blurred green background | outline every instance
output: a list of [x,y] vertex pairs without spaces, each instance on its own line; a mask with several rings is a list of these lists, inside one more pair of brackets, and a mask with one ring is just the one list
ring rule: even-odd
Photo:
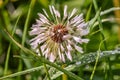
[[[11,74],[20,71],[30,68],[31,68],[43,65],[32,56],[27,54],[24,54],[24,56],[20,56],[21,50],[19,47],[13,44],[11,46],[9,58],[8,63],[8,68],[7,73],[4,74],[5,64],[8,47],[11,41],[8,36],[4,31],[6,29],[10,34],[14,28],[16,21],[18,18],[20,16],[14,36],[14,38],[17,42],[22,43],[23,30],[24,30],[26,20],[30,6],[30,4],[32,0],[0,0],[0,76],[6,75],[7,74]],[[49,5],[53,5],[59,10],[61,14],[64,7],[64,5],[68,5],[68,11],[70,11],[74,8],[78,8],[78,13],[83,13],[84,15],[85,21],[87,22],[94,18],[96,14],[96,12],[92,0],[35,0],[35,3],[34,3],[30,13],[30,17],[28,23],[28,28],[26,34],[27,32],[25,39],[24,46],[30,49],[29,40],[31,38],[28,33],[30,31],[30,27],[34,24],[36,19],[38,19],[38,17],[37,13],[39,12],[43,13],[42,11],[43,7],[46,11],[50,12],[48,7]],[[120,10],[115,10],[117,11],[110,12],[109,14],[101,16],[101,19],[109,19],[109,21],[105,22],[102,23],[103,27],[103,32],[106,39],[106,42],[107,50],[112,50],[117,49],[119,48],[120,38]],[[120,59],[119,55],[115,55],[110,57],[109,60],[105,58],[99,61],[97,67],[93,80],[120,80]],[[91,52],[96,52],[99,48],[100,43],[102,40],[100,30],[98,26],[96,26],[91,30],[89,35],[87,36],[90,40],[91,41],[87,44],[83,45],[85,53],[87,54]],[[43,77],[45,77],[45,73],[44,69],[43,69],[39,71],[35,71],[24,75],[11,78],[5,80],[43,80]],[[89,64],[81,66],[76,69],[72,70],[72,72],[86,80],[89,80],[91,74],[93,69],[94,65],[95,62]],[[113,7],[120,7],[120,0],[96,0],[99,8],[101,8],[101,11],[103,11]],[[106,50],[104,46],[105,45],[102,45],[101,50]],[[56,80],[61,80],[61,76],[55,79]],[[68,77],[68,80],[75,80],[69,77]],[[109,68],[110,70],[109,66],[110,64],[111,69],[110,71]]]

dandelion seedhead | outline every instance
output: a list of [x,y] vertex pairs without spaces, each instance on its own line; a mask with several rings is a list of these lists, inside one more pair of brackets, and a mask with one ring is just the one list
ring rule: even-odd
[[84,39],[83,36],[87,35],[89,32],[87,25],[87,23],[85,23],[83,18],[83,14],[80,14],[76,15],[77,10],[75,7],[70,14],[69,12],[68,14],[67,10],[67,6],[64,6],[63,14],[61,15],[59,11],[54,8],[56,7],[52,6],[49,6],[50,14],[51,15],[46,14],[48,13],[43,9],[44,14],[38,13],[39,17],[40,18],[36,20],[36,24],[35,24],[30,28],[32,29],[29,34],[32,36],[34,36],[34,38],[30,40],[30,44],[35,51],[39,54],[39,50],[40,48],[43,56],[44,56],[52,62],[54,62],[56,58],[62,61],[62,62],[66,62],[65,61],[66,56],[70,61],[72,61],[72,57],[71,52],[76,50],[81,53],[83,53],[83,52],[82,48],[77,44],[88,43],[89,39]]

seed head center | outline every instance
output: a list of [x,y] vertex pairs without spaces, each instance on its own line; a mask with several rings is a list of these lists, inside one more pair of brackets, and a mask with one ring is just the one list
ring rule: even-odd
[[51,39],[56,42],[59,43],[63,42],[63,36],[67,34],[68,34],[68,30],[64,27],[66,26],[61,25],[57,25],[53,27],[52,31],[53,35],[51,35]]

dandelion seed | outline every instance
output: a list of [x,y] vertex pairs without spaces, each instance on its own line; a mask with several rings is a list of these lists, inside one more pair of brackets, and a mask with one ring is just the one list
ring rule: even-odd
[[[34,38],[30,40],[30,45],[31,45],[33,49],[35,49],[38,54],[39,54],[39,48],[41,49],[43,56],[48,59],[52,62],[53,62],[57,59],[56,58],[62,61],[63,62],[65,62],[65,58],[67,58],[71,61],[72,61],[72,57],[71,52],[76,50],[77,51],[81,53],[83,53],[82,47],[81,47],[76,44],[88,43],[89,39],[85,39],[82,37],[86,35],[90,32],[89,31],[87,27],[87,24],[85,23],[83,18],[83,14],[76,15],[77,10],[75,7],[72,12],[68,14],[67,9],[69,7],[65,6],[63,12],[63,17],[61,16],[59,11],[54,8],[56,7],[52,6],[49,6],[50,12],[52,16],[52,19],[47,13],[43,8],[43,10],[44,14],[39,13],[39,19],[36,20],[36,24],[33,25],[31,29],[33,29],[28,33],[32,36],[36,36]],[[41,45],[40,46],[40,47],[37,46]]]

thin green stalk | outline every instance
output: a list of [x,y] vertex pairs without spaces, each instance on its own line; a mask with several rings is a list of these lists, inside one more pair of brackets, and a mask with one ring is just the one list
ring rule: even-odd
[[[24,29],[23,32],[22,41],[22,45],[23,47],[25,42],[27,31],[29,22],[30,16],[32,12],[32,10],[34,6],[36,0],[31,0],[31,1],[28,12],[27,17],[25,23]],[[23,54],[22,54],[23,56],[25,55]],[[21,50],[21,52],[22,52],[22,51]],[[24,60],[24,62],[25,62],[25,61]]]
[[7,10],[3,9],[1,9],[1,10],[3,21],[4,26],[11,34],[12,30],[10,20],[10,18],[9,18]]
[[[102,40],[106,39],[105,38],[103,30],[103,26],[101,21],[100,12],[99,15],[97,19],[99,23],[99,27],[101,31],[100,32],[102,36]],[[93,0],[93,2],[95,9],[96,12],[99,10],[97,5],[96,0]],[[106,51],[107,49],[106,40],[105,42],[104,40],[104,44]]]
[[3,77],[0,77],[0,80],[6,80],[4,79],[9,78],[21,75],[28,74],[35,71],[41,70],[43,67],[44,66],[40,66],[38,67],[34,67],[36,68],[29,69],[22,71],[11,74]]
[[[7,52],[7,54],[5,62],[4,75],[6,75],[7,74],[8,66],[9,59],[11,47],[11,42],[10,42]],[[17,19],[17,20],[14,27],[12,33],[12,35],[13,37],[17,26],[17,24],[20,18],[20,15]]]
[[[49,80],[51,80],[47,67],[45,63],[43,63],[44,68],[46,72],[46,74]],[[38,46],[41,57],[43,57],[43,55],[41,51],[40,44],[37,44],[40,46]]]
[[92,4],[91,4],[87,12],[87,14],[85,20],[85,21],[89,21],[91,13],[92,8]]
[[[100,31],[102,38],[102,40],[105,40],[105,38],[103,30],[103,26],[101,20],[100,14],[99,13],[98,19],[97,19],[99,23],[99,27],[101,31]],[[98,7],[96,1],[97,0],[93,0],[94,7],[96,12],[98,11]],[[107,58],[108,63],[109,67],[109,71],[112,75],[111,70],[111,66],[109,58]],[[107,47],[106,41],[104,41],[104,46],[106,50],[108,50]],[[114,76],[110,75],[110,78],[113,79],[113,77]],[[108,74],[107,73],[107,75],[108,75]],[[108,78],[108,77],[107,76],[107,78]]]
[[34,6],[36,0],[31,0],[31,1],[28,12],[27,17],[25,23],[24,30],[23,30],[22,43],[23,47],[25,42],[26,36],[27,31],[30,18],[30,16],[32,12],[32,10]]
[[[68,78],[66,74],[62,74],[62,80],[68,80]],[[63,64],[62,67],[64,69],[66,65],[67,64]]]
[[45,63],[43,63],[44,68],[46,72],[46,74],[49,80],[51,80],[47,67]]
[[[108,9],[101,12],[99,10],[96,13],[95,17],[88,22],[90,27],[90,32],[95,27],[93,26],[96,20],[98,18],[99,15],[101,16],[105,15],[113,11],[120,10],[120,8],[119,7],[113,7],[113,8]],[[93,27],[92,27],[93,26]]]
[[100,55],[100,50],[102,43],[106,40],[101,41],[101,42],[99,46],[99,49],[98,50],[96,59],[94,67],[92,73],[90,77],[90,80],[93,80],[93,78],[97,65]]
[[112,7],[112,8],[105,10],[100,13],[100,16],[102,16],[109,13],[113,11],[119,11],[120,9],[120,7]]
[[[31,13],[32,13],[32,10],[36,1],[37,0],[31,0],[28,12],[25,23],[24,30],[23,30],[22,43],[21,43],[23,47],[25,42],[28,26],[29,22]],[[19,60],[19,64],[18,71],[21,71],[23,66],[22,61],[22,60]],[[23,60],[25,63],[27,67],[28,67],[32,66],[30,65],[28,60],[26,59],[25,61],[23,58]],[[21,54],[19,55],[24,56],[26,55],[22,54],[22,50],[20,52]],[[18,77],[18,80],[20,80],[20,77]]]

